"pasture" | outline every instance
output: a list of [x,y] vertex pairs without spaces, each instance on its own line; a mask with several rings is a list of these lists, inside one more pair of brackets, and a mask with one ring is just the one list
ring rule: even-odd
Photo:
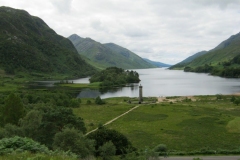
[[[220,98],[217,96],[195,96],[190,98],[186,97],[168,97],[155,104],[141,104],[140,107],[134,110],[110,124],[107,127],[118,131],[126,135],[135,147],[139,149],[144,149],[146,146],[152,148],[159,144],[166,144],[170,152],[171,151],[188,151],[186,152],[197,150],[217,150],[221,149],[229,150],[238,149],[240,146],[240,107],[230,101],[232,96],[221,96]],[[93,99],[91,104],[85,104],[87,100],[83,100],[80,108],[74,109],[75,114],[81,116],[84,120],[88,130],[89,131],[95,128],[100,124],[103,124],[110,120],[127,111],[137,105],[127,103],[128,97],[124,97],[120,98],[114,98],[106,99],[106,104],[102,105],[95,105]]]

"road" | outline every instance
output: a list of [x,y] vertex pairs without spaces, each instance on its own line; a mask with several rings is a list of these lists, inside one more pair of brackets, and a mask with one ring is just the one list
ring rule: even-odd
[[197,156],[181,157],[171,157],[171,156],[166,158],[162,157],[160,157],[160,160],[193,160],[193,158],[200,158],[202,160],[240,160],[240,155],[238,156]]

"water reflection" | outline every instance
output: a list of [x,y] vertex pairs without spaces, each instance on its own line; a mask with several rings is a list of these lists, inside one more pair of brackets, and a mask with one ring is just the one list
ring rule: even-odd
[[[143,87],[143,96],[147,97],[149,96],[153,97],[164,96],[175,96],[198,95],[206,95],[227,94],[240,93],[240,78],[234,78],[230,79],[213,76],[206,74],[193,73],[185,72],[178,70],[168,70],[161,68],[156,68],[154,69],[142,69],[136,70],[139,74],[141,81],[140,83]],[[131,97],[138,97],[138,85],[140,85],[136,83],[134,84],[129,84],[125,87],[122,87],[110,89],[90,90],[91,89],[86,90],[82,90],[78,95],[79,98],[85,97],[89,97],[94,98],[101,95],[101,98],[118,97],[124,97],[122,96]],[[88,78],[83,78],[76,80],[69,80],[75,83],[89,83]],[[54,86],[55,81],[45,81],[43,85]]]

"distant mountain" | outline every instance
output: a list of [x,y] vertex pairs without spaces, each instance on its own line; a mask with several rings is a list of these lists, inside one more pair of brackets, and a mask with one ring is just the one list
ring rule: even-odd
[[72,43],[68,39],[61,36],[57,34],[41,19],[37,17],[31,15],[27,12],[23,10],[20,10],[7,7],[0,7],[0,68],[5,70],[6,72],[11,73],[25,72],[30,73],[40,73],[49,74],[53,75],[54,73],[61,74],[73,77],[81,77],[90,75],[96,72],[95,68],[85,62],[78,53]]
[[223,77],[240,78],[240,33],[237,34],[232,36],[218,45],[218,46],[213,49],[209,51],[203,55],[196,58],[190,62],[183,65],[182,68],[184,68],[184,71],[188,72],[209,73],[213,75],[217,75]]
[[240,33],[237,34],[232,36],[218,45],[218,46],[213,49],[209,51],[203,55],[197,58],[196,58],[187,65],[191,67],[196,67],[201,66],[206,64],[214,66],[220,65],[218,64],[232,60],[235,57],[239,55],[240,55]]
[[149,63],[150,63],[158,67],[169,67],[173,65],[162,63],[163,62],[152,61],[146,58],[142,58]]
[[207,51],[202,51],[200,52],[199,52],[193,55],[178,63],[170,67],[170,69],[176,68],[180,68],[187,65],[189,63],[195,59],[207,53]]
[[157,66],[155,66],[143,60],[143,59],[127,49],[112,43],[102,44],[93,40],[90,38],[82,38],[79,36],[75,34],[74,34],[69,37],[69,38],[72,42],[80,55],[86,56],[85,60],[89,62],[91,64],[96,66],[101,69],[113,66],[119,67],[125,69],[134,69],[149,68],[153,68]]

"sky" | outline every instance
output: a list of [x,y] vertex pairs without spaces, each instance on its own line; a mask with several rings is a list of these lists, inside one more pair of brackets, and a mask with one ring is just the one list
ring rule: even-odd
[[6,6],[18,9],[26,10],[30,14],[38,17],[44,20],[56,33],[65,37],[76,34],[84,38],[89,37],[101,43],[114,43],[130,50],[140,56],[144,58],[169,64],[175,64],[196,53],[205,50],[210,50],[217,46],[217,45],[231,36],[240,32],[240,0],[0,0],[0,6]]

